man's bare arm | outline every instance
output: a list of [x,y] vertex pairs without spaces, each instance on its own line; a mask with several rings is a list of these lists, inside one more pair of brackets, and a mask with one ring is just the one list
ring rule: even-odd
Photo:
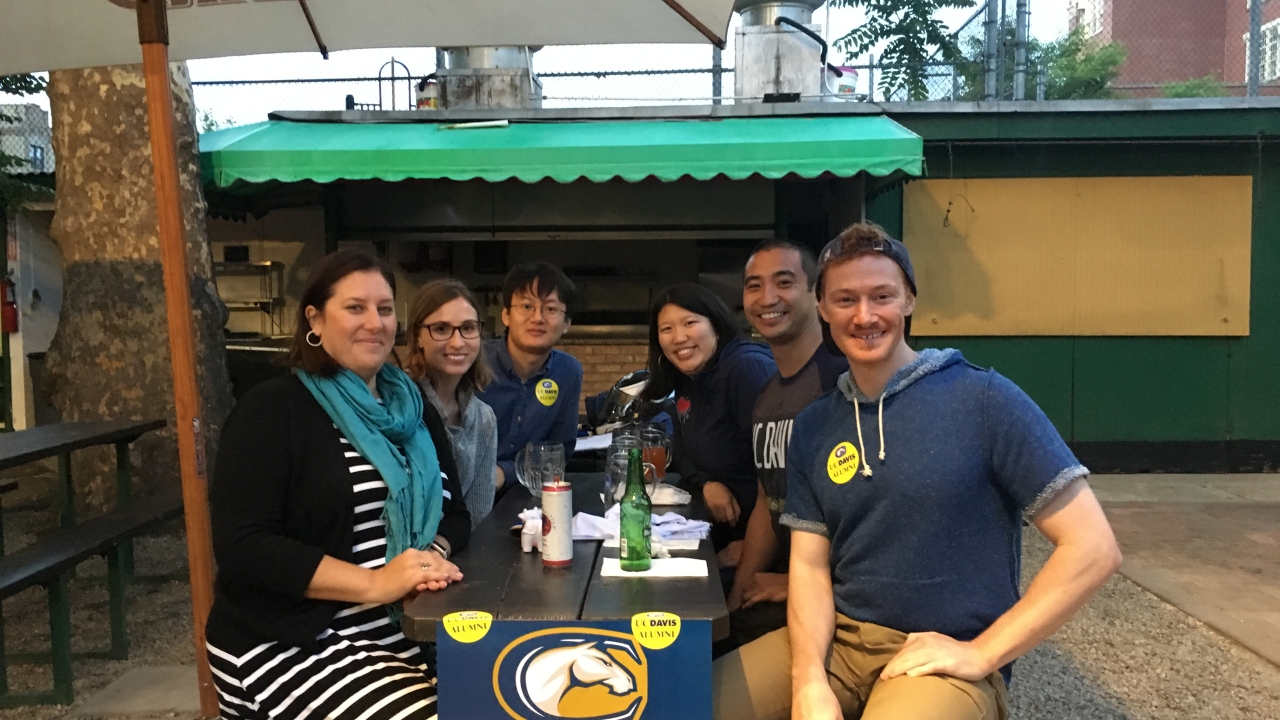
[[826,661],[835,631],[835,611],[830,568],[830,543],[827,536],[793,529],[791,537],[791,550],[788,609],[788,625],[792,651],[793,720],[841,720],[841,710],[827,679]]
[[1107,519],[1085,479],[1081,478],[1069,485],[1031,521],[1057,547],[1030,585],[1024,597],[972,642],[961,642],[937,633],[917,633],[909,636],[901,651],[884,670],[882,677],[940,674],[976,681],[1024,654],[1067,622],[1119,567],[1122,557]]
[[768,499],[762,486],[757,482],[758,491],[756,503],[748,522],[740,561],[728,600],[729,610],[735,610],[743,605],[743,594],[754,576],[772,565],[777,551],[777,538],[772,525],[772,519],[768,505]]

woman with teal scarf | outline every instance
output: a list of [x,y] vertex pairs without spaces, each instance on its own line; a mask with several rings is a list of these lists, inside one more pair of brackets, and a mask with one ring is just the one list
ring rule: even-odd
[[437,591],[463,578],[449,557],[463,549],[469,538],[470,520],[447,446],[426,428],[421,393],[405,373],[388,362],[395,340],[394,276],[377,258],[347,249],[322,258],[313,268],[300,300],[289,375],[260,384],[242,397],[225,424],[210,497],[217,568],[214,603],[205,633],[223,718],[391,718],[417,720],[436,717],[434,672],[418,647],[399,632],[401,603],[419,593]]

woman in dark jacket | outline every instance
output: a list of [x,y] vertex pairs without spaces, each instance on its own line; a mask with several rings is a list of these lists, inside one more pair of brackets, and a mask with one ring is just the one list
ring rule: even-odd
[[[676,402],[673,439],[673,468],[681,474],[682,482],[701,493],[713,521],[711,538],[718,551],[743,538],[757,495],[751,436],[751,410],[765,383],[778,369],[766,345],[740,340],[733,313],[712,291],[697,284],[678,284],[662,292],[652,306],[649,333],[649,381],[643,394],[649,400],[659,400],[674,390]],[[722,567],[736,566],[736,552],[721,553]]]
[[263,383],[242,397],[224,426],[211,497],[214,548],[218,565],[214,604],[206,628],[206,641],[224,718],[322,718],[391,717],[421,719],[436,717],[434,675],[417,646],[399,632],[400,602],[420,592],[442,589],[462,576],[448,558],[467,545],[471,523],[454,473],[447,473],[425,424],[421,393],[405,373],[387,363],[395,338],[393,275],[379,260],[365,253],[341,250],[318,261],[303,291],[291,356],[292,374]]

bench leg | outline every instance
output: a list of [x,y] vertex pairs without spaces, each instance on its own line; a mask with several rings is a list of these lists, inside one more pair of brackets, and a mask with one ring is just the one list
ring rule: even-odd
[[[117,509],[121,509],[129,507],[131,503],[131,460],[129,443],[121,442],[115,444],[116,454]],[[131,538],[124,541],[120,546],[122,553],[120,558],[124,575],[132,577],[134,570],[134,563],[133,542]]]
[[125,546],[121,545],[107,555],[109,596],[111,629],[111,646],[109,657],[120,660],[127,659],[129,654],[129,644],[127,630],[127,572],[125,568]]
[[61,527],[70,527],[75,525],[75,519],[74,506],[75,496],[71,468],[71,461],[70,452],[58,455],[59,490],[61,505]]
[[71,653],[71,629],[69,596],[67,576],[63,575],[47,586],[50,618],[53,685],[52,698],[59,704],[71,704],[73,700]]
[[0,604],[0,695],[6,695],[9,691],[9,687],[7,673],[7,658],[5,644],[5,630],[2,604]]

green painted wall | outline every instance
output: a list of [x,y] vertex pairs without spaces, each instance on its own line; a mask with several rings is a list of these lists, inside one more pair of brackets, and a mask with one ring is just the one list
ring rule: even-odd
[[[904,114],[893,118],[924,137],[928,176],[976,178],[1251,174],[1255,178],[1254,225],[1251,267],[1251,335],[1243,338],[1119,337],[1007,337],[921,338],[913,345],[958,348],[975,364],[993,367],[1014,380],[1036,400],[1068,441],[1115,441],[1280,440],[1280,134],[1280,110],[1189,112],[1074,113],[934,115]],[[868,203],[868,217],[898,233],[901,227],[901,193],[888,192]]]

